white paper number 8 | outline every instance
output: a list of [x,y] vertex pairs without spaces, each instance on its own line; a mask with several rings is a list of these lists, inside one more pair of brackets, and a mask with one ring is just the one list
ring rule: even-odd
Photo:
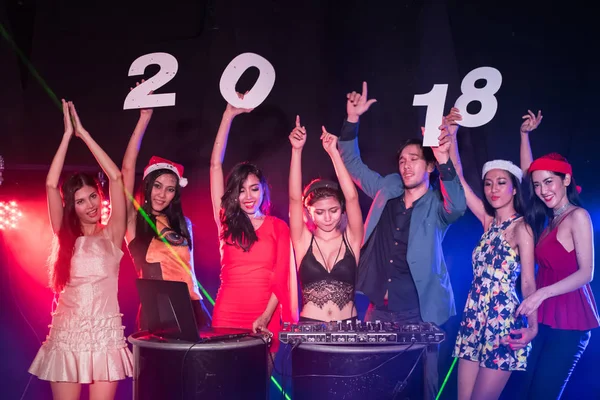
[[[455,107],[460,110],[462,117],[462,121],[458,121],[460,125],[466,127],[478,127],[486,124],[492,120],[496,113],[498,106],[498,102],[495,96],[502,84],[502,75],[497,69],[490,67],[480,67],[469,72],[464,78],[461,84],[461,89],[462,95],[455,101]],[[479,112],[475,114],[470,114],[467,110],[467,105],[474,101],[478,101],[482,104]],[[475,82],[481,79],[486,81],[484,88],[475,88]]]

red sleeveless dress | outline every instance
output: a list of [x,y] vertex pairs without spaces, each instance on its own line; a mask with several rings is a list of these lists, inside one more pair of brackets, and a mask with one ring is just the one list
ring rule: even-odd
[[[575,330],[586,331],[600,326],[600,320],[597,307],[590,285],[586,284],[578,289],[561,295],[546,299],[538,309],[538,322],[556,329]],[[535,249],[535,257],[539,267],[536,278],[537,289],[549,286],[565,278],[578,270],[578,265],[575,250],[568,252],[558,240],[557,235],[559,223],[553,230],[545,230]]]
[[220,277],[221,283],[217,296],[213,313],[212,326],[251,329],[254,321],[264,312],[272,293],[276,295],[279,303],[267,328],[274,334],[271,352],[277,351],[279,345],[278,334],[281,324],[281,318],[285,321],[291,320],[290,283],[290,261],[290,237],[288,225],[278,218],[267,216],[262,224],[256,231],[258,239],[247,253],[240,248],[221,241],[220,247],[221,255],[221,272]]

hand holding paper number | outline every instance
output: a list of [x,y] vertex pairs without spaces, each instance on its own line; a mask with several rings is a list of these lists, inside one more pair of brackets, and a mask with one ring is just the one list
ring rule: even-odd
[[448,115],[442,119],[442,125],[439,126],[440,131],[444,132],[444,131],[449,133],[451,137],[455,137],[458,130],[458,125],[457,121],[461,121],[462,117],[459,110],[455,107],[453,107]]
[[[240,114],[244,113],[248,113],[254,110],[252,109],[254,108],[240,108],[236,107],[229,103],[227,103],[227,106],[225,112],[226,115],[232,118]],[[239,99],[243,100],[245,94],[249,93],[247,92],[244,94],[239,93],[235,92],[239,98]]]
[[306,142],[307,136],[306,128],[300,124],[300,117],[296,115],[296,123],[295,127],[289,135],[289,139],[293,149],[298,149],[298,150],[303,148]]
[[[153,113],[153,108],[140,108],[140,116],[144,116],[151,117]],[[143,78],[140,82],[136,82],[136,88],[140,86],[142,83],[143,85],[145,81]],[[155,92],[152,90],[150,90],[148,94],[149,95],[151,95]],[[130,87],[130,92],[134,90],[133,86],[131,89]]]
[[378,100],[374,99],[367,100],[368,96],[367,83],[363,81],[362,88],[362,93],[360,94],[354,91],[347,94],[347,109],[348,121],[354,123],[358,122],[360,116],[369,109],[371,105]]
[[530,110],[528,110],[528,114],[523,116],[524,121],[521,126],[520,131],[523,134],[528,134],[539,126],[543,117],[540,110],[538,111],[537,116]]
[[[431,147],[435,157],[439,164],[443,164],[447,162],[449,158],[449,154],[451,142],[451,136],[447,129],[443,129],[437,139],[440,145]],[[425,136],[425,127],[421,127],[422,133]]]

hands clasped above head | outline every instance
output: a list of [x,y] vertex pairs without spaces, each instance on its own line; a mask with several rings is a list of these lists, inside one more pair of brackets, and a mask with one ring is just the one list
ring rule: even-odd
[[68,102],[63,99],[62,98],[63,116],[65,128],[64,135],[67,136],[71,136],[74,132],[76,136],[80,138],[88,133],[82,125],[73,102]]

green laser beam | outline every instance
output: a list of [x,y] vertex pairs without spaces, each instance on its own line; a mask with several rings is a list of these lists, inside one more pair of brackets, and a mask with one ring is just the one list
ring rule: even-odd
[[443,382],[437,395],[435,400],[439,400],[444,389],[447,383],[455,365],[457,361],[457,357],[456,359],[455,357],[448,372]]
[[[54,92],[50,88],[34,67],[20,49],[0,22],[0,34],[9,44],[16,53],[32,75],[38,82],[46,92],[57,107],[62,111],[62,103]],[[166,244],[168,249],[174,254],[178,261],[194,279],[194,277],[183,261],[163,236],[159,234],[155,225],[145,211],[140,207],[138,203],[128,191],[124,188],[123,188],[126,195],[133,203],[137,210],[165,244]],[[195,280],[199,288],[210,303],[214,306],[215,302],[208,292],[204,288],[196,278]],[[271,380],[279,390],[283,393],[283,388],[275,378],[271,375]],[[285,393],[286,400],[291,400],[291,398]]]
[[170,243],[166,239],[164,236],[159,233],[156,226],[149,216],[143,209],[131,194],[124,188],[125,193],[136,209],[145,220],[150,226],[160,240],[166,245],[168,249],[177,260],[181,267],[185,269],[190,276],[195,281],[199,288],[212,305],[214,306],[215,302],[208,292],[204,288],[200,283],[194,276],[191,270],[181,258],[175,251]]
[[[282,387],[276,379],[272,376],[271,375],[271,380],[278,389],[283,393],[283,389]],[[291,400],[291,399],[287,393],[285,393],[285,396],[286,400]]]
[[62,104],[61,102],[54,92],[53,92],[27,58],[19,48],[12,38],[0,22],[0,33],[9,44],[16,53],[32,75],[38,82],[47,93],[55,104],[62,112]]

